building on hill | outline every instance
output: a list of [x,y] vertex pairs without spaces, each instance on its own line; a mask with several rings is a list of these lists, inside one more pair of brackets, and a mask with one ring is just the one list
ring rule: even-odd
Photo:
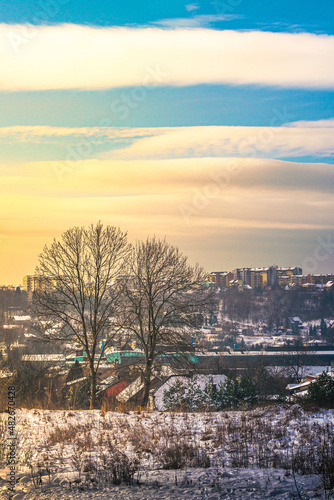
[[233,273],[231,272],[211,272],[208,277],[208,278],[209,283],[211,283],[215,286],[221,288],[228,288],[229,286],[229,281],[234,278],[233,277]]

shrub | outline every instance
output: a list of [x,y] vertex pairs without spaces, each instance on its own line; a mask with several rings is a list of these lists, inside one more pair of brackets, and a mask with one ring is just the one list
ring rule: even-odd
[[318,378],[316,382],[313,383],[309,386],[308,391],[306,398],[308,400],[318,404],[319,406],[323,405],[328,406],[334,406],[334,379],[324,371]]
[[213,382],[208,382],[203,391],[193,378],[186,382],[178,379],[168,390],[164,392],[163,401],[165,409],[174,411],[179,410],[187,411],[210,410],[237,409],[244,407],[251,408],[258,402],[258,392],[256,386],[251,380],[246,377],[242,377],[240,381],[236,378],[228,377],[227,381],[223,384],[219,384],[218,388]]
[[255,385],[252,381],[245,377],[242,377],[240,381],[235,378],[228,377],[227,381],[217,389],[212,391],[212,398],[214,405],[218,410],[229,409],[238,409],[244,406],[250,408],[256,404],[258,400],[258,393]]
[[107,483],[111,483],[117,485],[123,484],[132,485],[133,481],[134,475],[138,469],[138,460],[134,459],[135,460],[130,459],[126,454],[114,447],[109,447],[109,456],[103,465],[105,480]]
[[205,409],[212,403],[207,392],[202,390],[196,381],[196,379],[190,379],[187,382],[177,379],[173,385],[168,390],[164,392],[163,401],[165,409],[175,411],[175,410],[192,411],[196,411]]
[[183,439],[167,444],[160,449],[157,457],[160,461],[163,469],[181,469],[187,466],[192,467],[208,468],[211,464],[210,458],[204,448],[199,448],[191,443],[188,443]]

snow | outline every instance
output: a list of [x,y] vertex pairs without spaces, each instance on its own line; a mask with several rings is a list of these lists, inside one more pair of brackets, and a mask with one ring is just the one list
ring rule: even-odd
[[305,375],[307,375],[314,376],[319,375],[324,372],[326,372],[330,374],[331,370],[331,366],[308,366],[306,367],[305,368]]
[[267,372],[274,376],[282,374],[289,375],[295,373],[299,370],[303,379],[307,376],[314,376],[324,372],[331,373],[331,366],[326,365],[326,366],[317,365],[313,366],[306,366],[298,367],[295,365],[290,366],[282,365],[272,365],[270,366],[266,366],[265,368]]
[[125,402],[127,401],[133,396],[139,392],[144,386],[144,384],[142,380],[142,377],[140,376],[133,382],[128,386],[119,394],[116,397],[117,401],[121,402]]
[[63,354],[33,354],[35,355],[29,354],[31,355],[22,355],[22,361],[27,361],[34,362],[32,361],[50,362],[65,361],[65,358]]
[[98,392],[100,392],[116,383],[118,380],[117,376],[113,375],[111,375],[101,381],[99,385],[98,383]]
[[69,386],[82,382],[88,378],[86,377],[83,377],[67,382],[66,385]]
[[[223,499],[298,498],[295,486],[295,479],[304,499],[325,498],[319,477],[308,474],[291,476],[288,470],[279,466],[274,468],[272,462],[274,456],[287,457],[289,449],[301,446],[314,450],[319,436],[315,429],[325,429],[334,425],[334,410],[304,412],[298,404],[290,408],[275,406],[265,409],[259,408],[248,412],[236,411],[207,413],[131,412],[126,413],[91,411],[18,410],[16,415],[18,475],[19,480],[13,500],[49,499],[54,500],[83,499],[109,499],[158,500]],[[135,474],[133,486],[117,485],[101,486],[101,490],[93,487],[93,483],[80,482],[81,492],[73,481],[78,475],[78,469],[74,466],[73,458],[78,451],[80,442],[87,445],[87,454],[91,459],[98,460],[106,450],[101,447],[109,435],[113,446],[119,447],[129,458],[137,457],[140,461],[139,471]],[[168,442],[171,447],[181,439],[186,439],[199,450],[205,450],[211,460],[211,467],[207,468],[187,466],[181,470],[161,470],[161,452]],[[47,475],[42,475],[42,485],[35,488],[31,480],[29,462],[36,468],[39,464],[51,466],[51,484]],[[236,451],[241,442],[248,448],[248,467],[235,465]],[[0,498],[6,498],[6,476],[8,472],[4,459],[0,464]],[[253,425],[259,434],[259,442],[247,440],[240,430],[247,425]],[[255,458],[257,453],[263,453],[263,458],[268,461],[267,466],[257,467]],[[0,419],[6,420],[9,415],[1,414]],[[70,490],[69,481],[73,483]]]
[[[270,469],[266,470],[262,469],[258,470],[252,469],[248,470],[209,468],[211,469],[189,469],[185,471],[153,471],[144,476],[140,485],[128,486],[112,486],[101,491],[94,490],[75,492],[70,492],[61,487],[51,488],[45,487],[39,492],[31,491],[23,496],[15,496],[13,500],[20,499],[33,500],[37,499],[44,500],[86,500],[90,499],[99,500],[157,500],[195,500],[248,499],[261,500],[269,498],[284,499],[298,498],[291,476],[286,476],[284,470]],[[301,476],[297,474],[296,479],[297,483],[302,489],[304,494],[303,498],[308,499],[315,498],[315,486],[317,482],[317,478]],[[318,498],[325,498],[318,494]],[[291,496],[294,491],[295,496]]]

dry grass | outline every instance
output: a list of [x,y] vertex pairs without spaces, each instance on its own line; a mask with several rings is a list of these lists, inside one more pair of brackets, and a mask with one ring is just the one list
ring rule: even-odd
[[[44,433],[40,432],[38,456],[43,458],[41,465],[33,462],[33,450],[29,453],[21,453],[19,460],[46,469],[50,459],[62,470],[68,466],[69,456],[72,455],[71,469],[77,471],[77,479],[82,486],[82,476],[87,474],[97,481],[103,482],[125,480],[134,475],[136,470],[148,467],[178,469],[186,467],[231,466],[237,468],[282,468],[291,473],[318,475],[326,488],[334,488],[334,425],[319,418],[312,420],[306,412],[296,406],[287,411],[278,408],[268,411],[261,409],[250,412],[195,414],[137,412],[129,414],[103,412],[89,414],[89,420],[81,420],[80,413],[62,413],[62,420],[53,426],[48,413],[36,412],[37,420],[43,423]],[[26,429],[29,425],[29,420],[23,423]],[[122,469],[127,471],[122,476]]]
[[[71,423],[66,426],[61,427],[57,425],[49,434],[47,438],[49,446],[53,446],[60,443],[68,443],[79,442],[89,439],[90,433],[93,427],[92,423],[82,424],[73,424]],[[77,437],[81,435],[84,437]]]

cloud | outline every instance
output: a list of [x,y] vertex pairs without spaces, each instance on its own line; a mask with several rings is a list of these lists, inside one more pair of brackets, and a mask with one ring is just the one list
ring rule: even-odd
[[225,22],[230,21],[241,18],[241,15],[231,14],[215,14],[211,15],[197,15],[187,18],[176,18],[164,19],[157,21],[152,22],[151,24],[160,27],[172,29],[183,28],[204,28],[209,27],[213,24],[220,22]]
[[67,172],[64,171],[62,182],[58,182],[56,174],[65,164],[58,162],[42,162],[2,165],[0,170],[2,194],[9,194],[38,196],[42,193],[48,193],[48,197],[69,196],[78,198],[85,197],[130,197],[173,194],[182,197],[191,194],[194,189],[201,189],[214,183],[225,197],[229,191],[237,189],[244,196],[253,191],[257,197],[259,189],[268,192],[269,199],[276,192],[287,191],[286,198],[290,198],[290,193],[300,193],[308,199],[311,193],[324,196],[322,204],[332,199],[334,181],[333,166],[328,164],[310,163],[297,163],[278,160],[243,158],[191,158],[169,160],[103,161],[92,159],[70,164]]
[[161,133],[166,129],[162,128],[143,128],[109,127],[105,126],[97,127],[57,127],[42,125],[35,126],[18,126],[0,127],[0,140],[10,142],[16,141],[25,142],[41,142],[47,138],[56,140],[62,138],[70,137],[85,138],[100,140],[123,139],[131,139],[140,137],[151,136]]
[[193,3],[185,5],[185,9],[189,12],[195,11],[199,9],[200,9],[200,5],[197,3]]
[[[191,213],[190,222],[201,227],[232,228],[236,229],[249,228],[321,229],[334,227],[332,215],[334,207],[334,196],[328,184],[331,175],[329,166],[304,165],[274,161],[269,162],[256,160],[239,162],[237,172],[228,175],[233,160],[215,159],[211,162],[202,159],[193,161],[138,162],[122,163],[87,161],[61,183],[57,182],[53,172],[54,163],[34,164],[25,164],[19,172],[1,177],[1,227],[6,234],[11,233],[11,228],[20,227],[23,232],[34,231],[38,228],[44,229],[59,222],[69,225],[71,220],[89,220],[109,215],[142,228],[149,224],[151,230],[158,221],[161,229],[165,227],[165,222],[172,222],[176,230],[184,230],[186,222],[184,212]],[[205,228],[201,236],[206,234]]]
[[297,126],[289,127],[259,127],[221,126],[201,126],[197,127],[179,127],[163,129],[151,136],[135,139],[130,146],[121,150],[111,152],[110,155],[115,158],[169,158],[192,157],[219,157],[223,156],[232,157],[278,158],[308,156],[328,157],[334,154],[334,131],[332,126],[311,128]]
[[194,260],[206,266],[208,270],[232,268],[239,265],[265,265],[269,263],[290,264],[288,257],[293,256],[295,264],[300,264],[303,256],[312,255],[312,241],[321,233],[327,235],[334,230],[333,218],[334,202],[332,165],[304,164],[271,160],[223,158],[197,158],[169,160],[108,161],[88,160],[72,165],[72,171],[59,183],[54,170],[58,162],[42,162],[5,165],[1,162],[0,171],[0,269],[3,282],[15,280],[19,283],[25,274],[33,273],[37,257],[44,245],[69,227],[95,222],[100,219],[106,224],[118,225],[124,230],[128,230],[131,241],[154,233],[159,237],[167,236],[169,242],[176,244]]
[[[334,152],[334,120],[324,120],[316,122],[296,122],[277,127],[207,126],[175,127],[139,127],[135,128],[117,127],[78,127],[20,126],[4,127],[0,128],[0,142],[6,143],[27,142],[33,143],[52,142],[62,145],[66,139],[70,138],[74,148],[80,154],[83,144],[87,143],[91,152],[90,156],[97,156],[102,159],[183,158],[212,157],[278,158],[312,156],[320,158],[333,156]],[[108,144],[110,151],[98,154],[94,144]],[[273,123],[279,122],[273,116]]]
[[41,26],[37,27],[1,24],[0,29],[0,55],[1,71],[0,90],[5,91],[63,89],[103,89],[117,87],[170,85],[183,86],[209,83],[246,85],[250,84],[285,87],[334,89],[334,67],[331,63],[334,55],[334,36],[307,34],[275,33],[255,31],[250,32],[222,31],[199,28],[195,29],[121,28],[101,28],[73,25]]
[[310,128],[330,128],[334,129],[334,118],[330,118],[328,119],[321,120],[315,121],[301,121],[293,122],[285,124],[286,127]]

